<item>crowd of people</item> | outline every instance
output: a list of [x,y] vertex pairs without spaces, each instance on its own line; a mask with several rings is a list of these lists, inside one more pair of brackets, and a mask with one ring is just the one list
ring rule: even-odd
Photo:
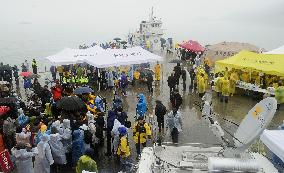
[[[102,152],[108,157],[112,156],[119,160],[120,170],[124,172],[131,172],[133,168],[132,156],[137,156],[138,161],[143,148],[158,140],[154,134],[155,124],[148,122],[146,117],[150,114],[147,100],[144,93],[140,92],[137,96],[136,113],[134,117],[134,121],[130,121],[132,117],[124,107],[123,97],[127,97],[128,86],[134,87],[143,87],[148,89],[148,94],[153,95],[153,82],[156,81],[158,88],[161,78],[161,65],[157,62],[153,71],[149,68],[133,67],[121,70],[117,68],[99,69],[89,65],[79,64],[56,66],[51,66],[50,71],[52,79],[42,86],[37,76],[37,62],[33,59],[31,76],[23,76],[23,83],[24,89],[30,91],[25,100],[9,90],[5,94],[1,94],[1,116],[0,151],[7,149],[15,163],[16,167],[20,172],[39,173],[60,172],[66,168],[72,169],[78,173],[83,171],[98,172],[100,167],[99,163]],[[212,77],[206,64],[202,65],[198,60],[188,66],[177,63],[167,81],[170,92],[170,108],[166,107],[161,100],[156,100],[154,112],[159,135],[163,135],[166,129],[169,133],[174,144],[179,144],[179,134],[183,128],[182,115],[180,110],[183,100],[178,88],[182,86],[183,93],[197,93],[201,99],[210,87]],[[247,81],[247,73],[233,69],[230,72],[227,68],[224,72],[216,74],[214,87],[220,100],[227,103],[229,97],[235,94],[236,81],[241,80]],[[15,84],[19,87],[19,70],[16,66],[12,67],[0,63],[0,79],[8,82],[12,86],[15,79]],[[253,75],[254,82],[258,82],[261,86],[279,81],[277,77],[266,77],[269,75]],[[109,103],[100,93],[108,90],[113,92],[113,99]],[[29,64],[26,60],[22,65],[22,72],[29,72]],[[130,143],[134,143],[136,152],[131,151]]]
[[[132,74],[128,71],[122,71],[120,74],[117,70],[105,69],[97,69],[91,66],[76,65],[62,66],[51,66],[50,71],[53,77],[51,87],[47,85],[42,86],[37,76],[33,76],[37,71],[37,65],[34,59],[32,63],[33,73],[29,76],[23,76],[23,83],[24,89],[30,91],[30,95],[26,95],[26,100],[9,90],[1,102],[1,125],[0,141],[1,151],[8,150],[11,155],[11,158],[15,163],[18,172],[46,172],[60,172],[67,167],[81,173],[83,170],[94,172],[98,172],[100,166],[96,164],[100,158],[100,153],[106,151],[105,156],[115,156],[120,162],[120,169],[124,172],[130,171],[134,168],[130,157],[134,154],[131,150],[129,143],[133,141],[136,147],[136,155],[138,160],[141,154],[142,148],[153,142],[152,132],[154,127],[146,121],[147,112],[149,108],[144,94],[140,93],[137,97],[136,114],[134,118],[134,123],[130,121],[127,113],[124,109],[124,105],[122,97],[126,97],[127,86],[131,84],[134,87],[143,85],[148,88],[148,93],[153,94],[153,81],[159,82],[161,78],[161,66],[158,62],[154,68],[154,72],[149,69],[139,71],[135,70]],[[170,130],[173,137],[173,142],[178,143],[178,133],[181,129],[181,116],[178,110],[182,102],[182,97],[175,89],[171,96],[172,110],[169,112],[160,99],[156,101],[155,114],[157,118],[159,133],[164,133],[165,126]],[[115,95],[112,102],[107,103],[106,99],[98,94],[100,91],[111,89]],[[22,72],[29,72],[30,67],[27,61],[22,66]],[[9,77],[13,85],[12,79],[19,80],[18,70],[12,72],[11,76],[18,76],[18,78]],[[133,131],[132,139],[129,138],[129,132]],[[88,88],[90,91],[76,92]],[[15,85],[22,85],[18,83]]]

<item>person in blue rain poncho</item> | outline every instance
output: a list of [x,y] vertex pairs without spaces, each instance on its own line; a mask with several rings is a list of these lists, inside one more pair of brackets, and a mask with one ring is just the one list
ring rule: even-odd
[[18,111],[19,114],[18,121],[19,124],[22,128],[26,126],[25,125],[29,122],[29,117],[25,115],[21,107]]
[[84,154],[85,150],[83,136],[82,138],[81,132],[80,130],[76,130],[73,132],[73,136],[72,151],[72,162],[73,166],[76,166],[77,162],[82,155]]
[[104,103],[100,96],[97,96],[95,100],[95,104],[97,109],[98,109],[102,112],[104,112]]
[[147,110],[147,104],[144,94],[139,94],[138,97],[138,102],[136,108],[136,116],[137,116],[136,118],[140,117],[141,115],[143,118]]
[[51,152],[51,150],[50,146],[48,142],[49,138],[48,135],[44,134],[43,135],[40,142],[38,143],[37,148],[38,152],[36,156],[35,157],[35,167],[34,169],[35,173],[50,173],[50,164],[51,166],[54,162]]

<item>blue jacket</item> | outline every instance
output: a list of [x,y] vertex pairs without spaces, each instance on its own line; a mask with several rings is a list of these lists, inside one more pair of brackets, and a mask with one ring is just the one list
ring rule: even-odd
[[85,149],[84,145],[84,141],[81,133],[80,130],[76,130],[73,132],[73,136],[72,151],[72,161],[73,165],[76,165],[78,160],[79,160],[79,159],[84,153]]
[[102,99],[98,96],[97,96],[95,100],[95,104],[98,110],[99,109],[102,113],[104,110],[104,104]]
[[140,116],[144,116],[145,112],[146,114],[147,109],[147,105],[145,97],[143,94],[139,94],[139,97],[138,95],[139,99],[136,107],[136,113]]
[[24,87],[25,89],[33,87],[32,86],[31,79],[24,79]]
[[121,78],[120,85],[122,88],[126,88],[128,84],[127,76],[124,74],[122,74]]
[[116,117],[115,118],[115,113],[111,110],[108,111],[107,124],[107,130],[112,131],[114,123],[114,121]]

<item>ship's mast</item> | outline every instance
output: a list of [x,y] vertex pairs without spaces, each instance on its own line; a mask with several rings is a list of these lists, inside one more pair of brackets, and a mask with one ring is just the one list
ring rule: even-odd
[[153,16],[153,6],[151,9],[150,17],[150,21],[152,21],[154,19]]

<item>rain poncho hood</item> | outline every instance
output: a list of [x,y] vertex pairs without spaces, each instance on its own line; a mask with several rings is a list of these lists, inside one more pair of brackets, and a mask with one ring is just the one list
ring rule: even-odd
[[70,126],[70,120],[68,119],[64,119],[63,122],[63,127],[66,128],[70,128],[68,129],[72,128]]
[[140,116],[144,116],[145,112],[146,114],[147,109],[147,105],[146,100],[144,94],[140,94],[138,95],[139,99],[137,104],[136,113]]
[[123,136],[127,134],[127,129],[123,126],[119,127],[118,130],[119,134]]

